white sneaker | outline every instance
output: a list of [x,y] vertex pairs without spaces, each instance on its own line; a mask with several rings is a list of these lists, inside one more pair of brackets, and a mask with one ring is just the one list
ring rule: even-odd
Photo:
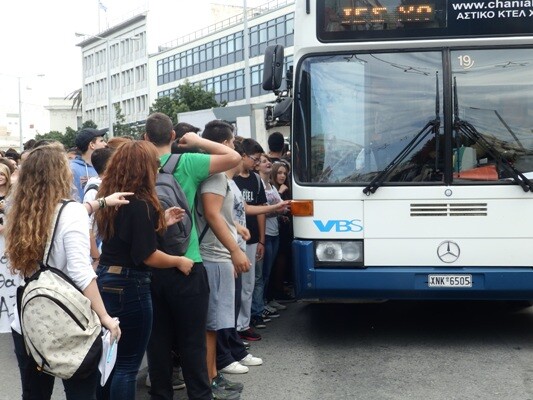
[[224,368],[220,370],[220,372],[230,374],[242,374],[246,373],[250,370],[247,366],[243,365],[236,361],[235,361]]
[[239,361],[239,363],[245,366],[258,366],[263,364],[263,360],[262,359],[258,357],[254,357],[252,354],[248,354],[248,355]]
[[264,310],[266,310],[271,313],[277,313],[278,310],[274,307],[268,304],[264,306]]
[[287,308],[286,306],[279,303],[274,300],[273,300],[268,303],[268,306],[272,307],[278,310],[286,310]]

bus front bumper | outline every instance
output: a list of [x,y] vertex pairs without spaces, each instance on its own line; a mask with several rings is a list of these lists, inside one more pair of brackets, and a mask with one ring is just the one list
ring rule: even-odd
[[[333,265],[315,266],[314,247],[312,241],[294,240],[293,245],[293,266],[295,281],[295,294],[298,299],[318,301],[331,301],[390,300],[394,299],[413,300],[533,300],[533,268],[525,267],[446,267],[418,266],[414,267],[398,266],[386,266],[358,268],[337,268]],[[457,284],[450,287],[450,282]]]

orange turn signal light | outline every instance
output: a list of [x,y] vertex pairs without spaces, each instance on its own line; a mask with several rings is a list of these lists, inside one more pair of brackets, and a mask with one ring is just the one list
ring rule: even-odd
[[313,216],[314,214],[314,205],[312,200],[292,200],[290,204],[291,212],[292,216]]

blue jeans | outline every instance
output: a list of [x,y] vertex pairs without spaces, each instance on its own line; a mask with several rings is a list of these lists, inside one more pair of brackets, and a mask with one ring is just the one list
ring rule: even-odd
[[[31,356],[27,354],[24,341],[23,336],[12,330],[12,335],[14,343],[14,349],[17,359],[21,377],[22,395],[22,400],[49,400],[52,395],[55,377],[38,371],[36,363]],[[97,369],[89,377],[82,379],[73,379],[63,380],[65,395],[67,400],[92,400],[96,399],[96,389],[98,382],[99,374]]]
[[278,253],[279,247],[279,236],[273,236],[265,235],[265,248],[263,266],[262,272],[263,276],[263,296],[265,300],[272,300],[272,296],[269,292],[268,287],[269,287],[270,277],[273,265]]
[[264,259],[256,260],[255,267],[255,283],[253,289],[251,309],[251,316],[254,317],[261,316],[264,310],[264,296],[263,273],[263,269]]
[[97,388],[97,400],[135,400],[136,382],[137,375],[146,349],[151,332],[153,315],[151,294],[150,289],[151,275],[149,271],[122,268],[119,272],[115,266],[111,271],[119,273],[111,273],[108,267],[100,265],[96,271],[98,276],[97,283],[108,314],[119,319],[122,335],[117,347],[117,359],[114,369],[105,386]]

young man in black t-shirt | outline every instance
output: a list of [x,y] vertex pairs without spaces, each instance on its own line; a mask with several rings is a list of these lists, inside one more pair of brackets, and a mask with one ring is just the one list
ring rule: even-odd
[[[242,287],[241,306],[237,322],[237,329],[244,340],[257,340],[257,335],[249,326],[264,327],[264,322],[261,316],[262,308],[260,311],[252,310],[252,301],[256,278],[262,278],[262,271],[257,275],[256,268],[256,261],[262,259],[264,252],[265,232],[266,216],[264,214],[255,216],[246,215],[246,224],[251,236],[246,245],[246,253],[251,263],[250,271],[242,274]],[[249,205],[263,205],[267,203],[265,192],[259,175],[254,172],[255,166],[259,163],[261,154],[264,152],[261,146],[255,140],[247,138],[242,141],[243,149],[245,154],[243,157],[243,172],[239,175],[234,177],[234,181],[241,191],[244,201]]]

